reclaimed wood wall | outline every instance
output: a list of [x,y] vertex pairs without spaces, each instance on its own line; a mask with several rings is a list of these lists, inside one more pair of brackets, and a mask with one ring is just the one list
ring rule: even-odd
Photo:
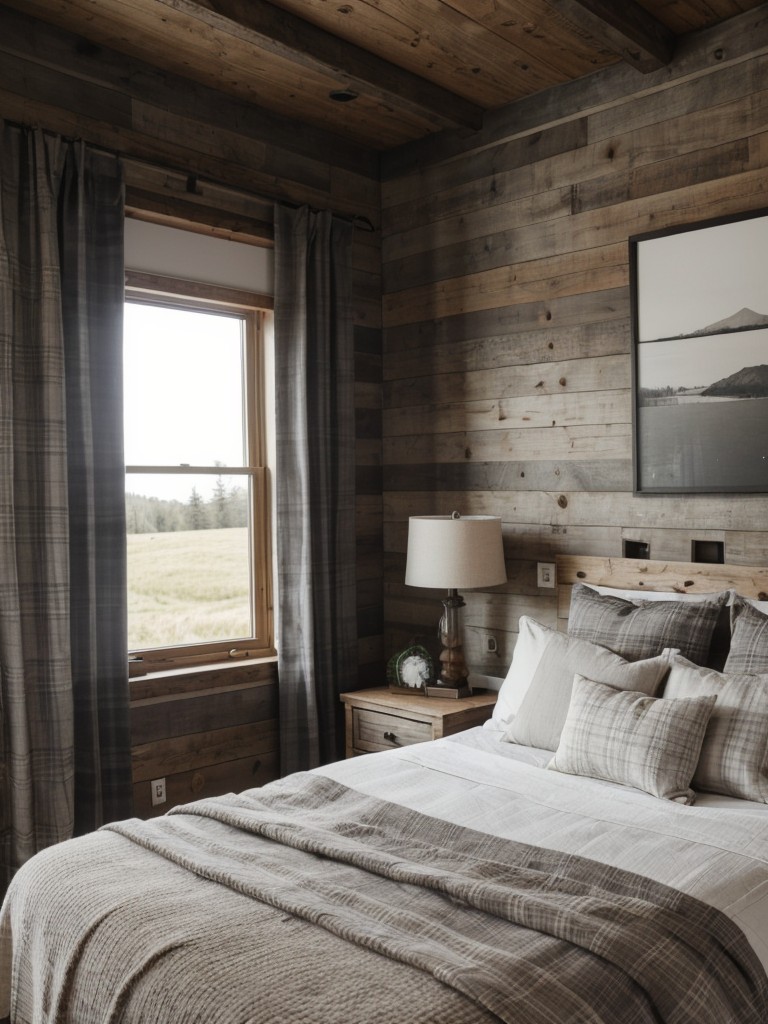
[[[377,153],[268,113],[140,61],[47,26],[22,13],[0,6],[0,118],[78,137],[126,157],[127,203],[132,215],[257,244],[271,244],[272,198],[329,209],[380,224]],[[156,812],[194,797],[255,785],[278,774],[277,684],[275,663],[257,666],[241,665],[223,672],[188,670],[178,678],[132,680],[132,719],[136,813],[151,814],[149,780],[165,777],[168,799]],[[355,230],[354,273],[357,430],[357,487],[359,684],[374,684],[382,679],[382,583],[380,234]]]
[[[556,591],[537,588],[536,561],[551,561],[557,552],[621,556],[625,539],[648,542],[652,559],[692,560],[692,539],[724,541],[726,562],[765,566],[768,559],[768,498],[758,495],[632,496],[629,237],[637,233],[768,207],[768,16],[764,8],[685,41],[671,66],[647,76],[620,66],[531,98],[488,117],[482,133],[445,135],[427,144],[413,144],[385,157],[383,172],[385,644],[393,652],[414,635],[431,640],[440,608],[436,595],[403,585],[408,515],[487,512],[503,517],[509,583],[493,592],[465,594],[465,649],[473,669],[503,676],[511,657],[520,613],[556,626]],[[499,656],[484,654],[484,633],[498,638]]]
[[[377,154],[263,111],[0,6],[0,117],[83,138],[126,156],[130,213],[247,241],[270,244],[270,197],[367,217],[383,232],[355,232],[359,683],[378,684],[384,659],[415,634],[433,642],[439,597],[403,586],[407,516],[422,513],[495,513],[503,517],[510,582],[495,592],[467,594],[466,644],[472,668],[498,675],[506,670],[522,612],[556,625],[556,592],[536,587],[535,563],[561,552],[619,556],[625,539],[648,542],[654,559],[690,560],[692,539],[723,540],[727,562],[761,566],[768,558],[768,500],[760,496],[633,497],[631,473],[630,326],[627,237],[635,233],[768,206],[768,17],[763,8],[686,41],[670,67],[646,76],[622,65],[490,114],[480,132],[443,133],[385,156],[381,186]],[[137,805],[147,814],[148,780],[165,773],[171,802],[269,777],[276,769],[276,673],[268,666],[238,668],[236,678],[190,672],[179,685],[135,681],[133,709]],[[497,637],[499,656],[484,655],[484,634]]]

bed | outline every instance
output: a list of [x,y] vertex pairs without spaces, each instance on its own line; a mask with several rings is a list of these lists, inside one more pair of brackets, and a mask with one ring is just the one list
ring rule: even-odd
[[497,1021],[537,1024],[765,1024],[768,1006],[768,573],[760,569],[604,559],[559,559],[559,630],[523,616],[514,656],[490,722],[450,738],[357,757],[245,792],[189,804],[152,821],[124,821],[42,852],[22,868],[11,886],[0,917],[0,1014],[15,1024],[181,1024],[331,1024],[360,1021],[369,1024],[486,1024]]

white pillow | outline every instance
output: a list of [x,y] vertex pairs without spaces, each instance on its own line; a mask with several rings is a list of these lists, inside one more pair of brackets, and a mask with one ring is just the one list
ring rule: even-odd
[[[716,592],[708,593],[681,593],[665,591],[647,591],[642,588],[631,590],[619,589],[588,583],[582,584],[602,595],[609,595],[632,601],[677,601],[695,603],[702,603],[713,599],[718,596]],[[728,596],[727,605],[731,605],[735,591],[727,590]],[[768,602],[765,606],[768,610]]]
[[548,643],[550,630],[527,616],[520,616],[518,638],[514,648],[512,661],[499,691],[499,695],[492,714],[492,719],[505,726],[516,714],[533,678],[535,670]]
[[648,659],[629,662],[619,655],[591,642],[571,637],[543,625],[527,616],[521,616],[519,627],[519,635],[509,672],[502,686],[493,715],[496,720],[506,724],[505,739],[510,742],[551,750],[556,750],[567,713],[575,674],[579,673],[622,689],[630,689],[652,695],[658,691],[667,673],[672,650]]

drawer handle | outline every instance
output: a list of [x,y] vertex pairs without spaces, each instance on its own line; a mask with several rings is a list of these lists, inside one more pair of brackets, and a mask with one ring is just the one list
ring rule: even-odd
[[388,732],[388,731],[383,734],[385,740],[386,740],[399,745],[399,742],[396,736],[393,732]]

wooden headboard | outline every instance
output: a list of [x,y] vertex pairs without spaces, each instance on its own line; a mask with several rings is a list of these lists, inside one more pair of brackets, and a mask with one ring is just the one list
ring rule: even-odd
[[710,593],[733,589],[746,597],[768,601],[768,569],[763,567],[742,566],[727,564],[692,563],[621,558],[566,555],[557,555],[556,559],[558,596],[558,627],[566,630],[569,609],[571,588],[577,581],[627,590],[648,591],[679,593]]

